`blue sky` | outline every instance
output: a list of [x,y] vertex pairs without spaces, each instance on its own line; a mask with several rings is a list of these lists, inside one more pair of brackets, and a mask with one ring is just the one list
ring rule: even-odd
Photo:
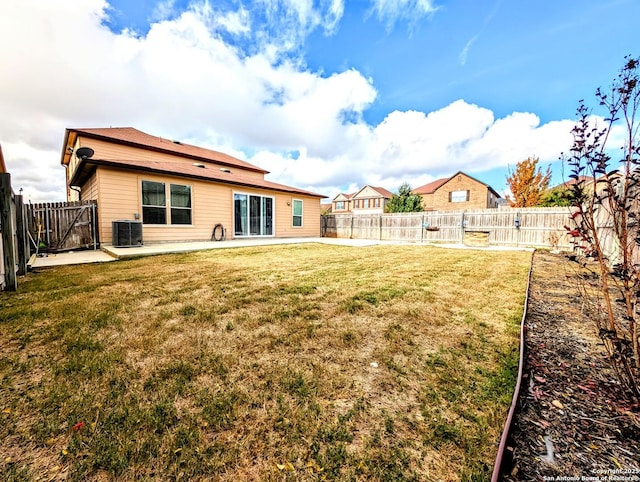
[[640,2],[636,0],[526,1],[366,0],[274,0],[214,2],[98,0],[10,0],[0,8],[0,42],[13,48],[0,51],[0,60],[6,73],[0,80],[0,106],[5,115],[0,122],[0,141],[15,184],[34,200],[56,200],[64,198],[64,173],[58,162],[65,127],[134,126],[149,133],[221,150],[270,170],[269,179],[333,196],[371,183],[394,191],[405,180],[415,187],[462,170],[504,192],[508,167],[531,155],[540,156],[542,166],[552,165],[555,183],[563,180],[559,152],[569,149],[571,124],[580,98],[592,105],[595,88],[609,85],[627,54],[639,55]]

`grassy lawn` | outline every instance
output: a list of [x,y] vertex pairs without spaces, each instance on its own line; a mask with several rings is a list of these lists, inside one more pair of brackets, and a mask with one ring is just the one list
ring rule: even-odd
[[514,385],[517,360],[517,341],[530,254],[526,253],[450,250],[421,246],[384,246],[359,248],[319,245],[287,245],[160,256],[96,265],[60,267],[27,276],[16,293],[0,293],[0,479],[5,480],[57,479],[78,480],[180,480],[486,480],[489,476]]

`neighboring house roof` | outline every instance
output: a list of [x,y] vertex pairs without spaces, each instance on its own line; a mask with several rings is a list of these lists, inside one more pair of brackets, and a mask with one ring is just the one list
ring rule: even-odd
[[355,193],[351,195],[351,199],[356,197],[363,191],[367,188],[369,188],[375,190],[381,197],[390,199],[393,195],[393,193],[384,188],[367,185],[365,185],[359,190]]
[[183,143],[179,141],[170,140],[148,134],[131,127],[118,127],[114,128],[76,128],[66,129],[61,160],[61,164],[67,164],[70,154],[66,147],[75,145],[75,139],[79,134],[84,137],[107,141],[113,143],[173,154],[196,160],[207,161],[234,167],[239,167],[253,171],[267,174],[268,171],[224,153]]
[[372,188],[384,196],[383,197],[390,199],[392,198],[393,194],[392,192],[384,188],[380,187],[374,187]]
[[4,159],[1,146],[0,147],[0,173],[6,173],[7,171],[6,165]]
[[580,175],[577,179],[571,179],[567,181],[552,187],[548,189],[551,190],[559,188],[568,188],[576,184],[578,181],[588,183],[593,182],[594,178],[590,176],[584,176]]
[[501,198],[500,194],[496,191],[489,185],[461,171],[459,171],[449,177],[438,179],[427,184],[419,187],[413,190],[414,193],[419,194],[432,194],[436,191],[442,186],[458,175],[461,174],[483,185],[489,189],[497,198]]
[[321,210],[327,212],[331,212],[332,210],[332,204],[330,203],[321,203],[320,208],[321,206]]
[[344,199],[345,200],[350,200],[354,193],[348,194],[344,193],[340,193],[334,197],[333,200],[334,201],[338,200],[338,198],[342,196]]
[[451,178],[441,178],[419,187],[412,190],[416,194],[432,194],[440,187]]
[[97,166],[106,166],[129,170],[143,171],[217,182],[267,189],[322,198],[327,196],[265,180],[261,178],[244,174],[240,170],[222,170],[216,166],[200,164],[205,167],[198,167],[197,165],[168,161],[139,160],[123,159],[99,159],[88,158],[80,160],[72,178],[68,181],[70,186],[80,186],[88,179]]

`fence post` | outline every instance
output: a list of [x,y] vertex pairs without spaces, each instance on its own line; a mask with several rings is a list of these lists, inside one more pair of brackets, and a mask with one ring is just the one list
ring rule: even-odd
[[421,218],[421,225],[420,230],[421,228],[420,242],[423,243],[424,241],[425,222],[425,216],[426,215],[422,214]]
[[44,215],[45,219],[45,223],[46,237],[47,247],[49,247],[51,243],[50,242],[50,225],[49,206],[48,204],[49,203],[45,204],[45,211]]
[[11,178],[9,173],[0,173],[0,216],[1,236],[3,248],[3,258],[2,263],[4,264],[5,276],[5,290],[14,291],[17,289],[17,284],[15,254],[15,246],[13,236],[14,230],[11,205],[12,201]]
[[465,213],[463,210],[461,213],[461,223],[460,237],[461,235],[460,243],[463,244],[464,244],[464,235],[465,229],[464,225],[465,221]]
[[27,229],[25,215],[25,206],[23,202],[23,196],[20,195],[15,196],[16,214],[16,230],[18,250],[17,254],[18,268],[18,275],[25,275],[27,272],[27,263],[29,256],[29,251]]
[[379,240],[382,240],[382,215],[380,215],[379,218]]
[[352,214],[350,217],[350,235],[349,239],[353,239],[353,231],[354,217]]

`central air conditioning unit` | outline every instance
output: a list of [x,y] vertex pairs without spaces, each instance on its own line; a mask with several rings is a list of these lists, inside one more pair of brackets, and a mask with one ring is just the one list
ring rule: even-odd
[[122,220],[112,221],[112,243],[114,247],[131,247],[142,246],[143,242],[142,233],[142,222],[138,221]]

